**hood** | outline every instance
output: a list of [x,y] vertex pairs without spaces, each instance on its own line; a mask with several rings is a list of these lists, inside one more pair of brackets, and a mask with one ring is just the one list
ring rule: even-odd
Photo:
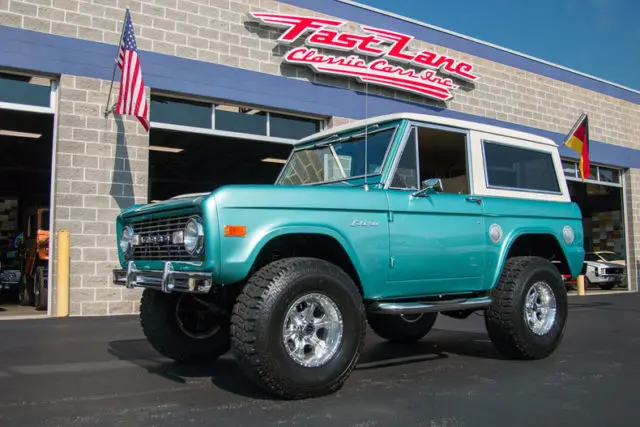
[[[386,197],[373,197],[372,193],[383,195],[371,186],[368,192],[361,186],[340,183],[339,185],[300,186],[266,185],[233,185],[222,187],[212,193],[218,207],[223,209],[230,208],[283,209],[314,209],[318,210],[367,209],[387,209]],[[384,200],[384,206],[379,203]]]
[[198,193],[194,194],[186,194],[177,196],[168,200],[156,203],[144,204],[139,204],[123,209],[120,217],[125,218],[144,214],[159,211],[173,210],[196,207],[201,205],[202,203],[212,193]]
[[202,206],[209,199],[214,198],[217,206],[222,209],[230,208],[247,209],[315,209],[319,210],[368,209],[378,210],[387,208],[386,197],[372,197],[370,193],[376,193],[376,189],[371,186],[368,192],[361,186],[342,183],[334,184],[329,185],[309,186],[287,186],[268,184],[248,184],[223,186],[210,193],[185,194],[168,200],[156,203],[135,205],[123,210],[120,216],[124,218],[162,211],[185,209]]
[[596,266],[602,268],[617,268],[624,267],[624,265],[621,265],[617,263],[612,262],[598,261],[585,261],[585,263],[591,265]]

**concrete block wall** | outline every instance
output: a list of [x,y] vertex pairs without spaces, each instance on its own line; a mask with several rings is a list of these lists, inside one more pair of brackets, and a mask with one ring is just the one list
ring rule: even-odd
[[[0,0],[0,24],[113,44],[114,48],[118,44],[125,6],[130,5],[139,49],[216,63],[358,90],[362,90],[365,86],[350,79],[315,75],[308,68],[282,64],[282,55],[289,49],[276,43],[281,31],[248,23],[248,11],[263,11],[292,13],[329,18],[333,17],[271,0]],[[640,114],[640,106],[565,83],[425,42],[414,40],[411,49],[430,49],[474,64],[480,79],[473,91],[457,90],[447,107],[459,111],[563,133],[567,133],[582,111],[590,113],[591,138],[609,143],[640,148],[640,122],[636,119]],[[433,101],[389,89],[381,89],[369,85],[370,93],[433,105]],[[357,32],[360,23],[349,23],[343,29]]]
[[[140,293],[127,291],[110,283],[112,269],[118,267],[115,219],[120,210],[133,204],[147,202],[148,162],[148,135],[142,126],[134,119],[111,115],[106,120],[102,114],[107,103],[110,81],[63,75],[60,81],[59,94],[56,163],[56,176],[54,221],[56,229],[69,229],[71,242],[70,287],[70,315],[87,315],[126,314],[136,311]],[[111,102],[115,99],[119,84],[114,83]]]
[[[60,86],[60,113],[58,121],[57,176],[55,226],[68,228],[72,231],[71,300],[71,315],[94,315],[136,312],[139,294],[110,286],[110,271],[116,264],[114,219],[119,209],[132,203],[146,201],[148,170],[148,136],[135,120],[127,119],[118,124],[111,116],[107,121],[102,116],[110,82],[63,75]],[[15,27],[112,44],[115,56],[126,5],[130,7],[140,50],[173,55],[362,91],[365,86],[352,80],[313,74],[308,68],[282,64],[282,57],[287,48],[278,46],[276,40],[282,32],[247,23],[247,11],[260,11],[294,13],[322,17],[328,16],[271,0],[0,0],[0,25]],[[472,91],[457,90],[446,108],[562,133],[567,133],[582,111],[590,113],[591,138],[612,144],[640,148],[640,106],[541,76],[421,41],[413,41],[412,50],[429,49],[475,64],[480,80]],[[625,177],[629,184],[626,201],[634,214],[628,219],[634,265],[640,246],[640,195],[640,171],[630,171]],[[402,92],[369,86],[370,93],[431,105],[432,101]],[[334,117],[328,126],[335,126],[349,122],[349,118]],[[358,31],[359,23],[350,23],[345,30]]]

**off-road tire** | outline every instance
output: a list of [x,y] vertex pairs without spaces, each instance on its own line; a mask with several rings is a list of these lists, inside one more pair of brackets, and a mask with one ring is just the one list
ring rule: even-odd
[[34,303],[36,310],[42,311],[47,309],[47,301],[48,299],[47,288],[45,285],[47,279],[44,267],[37,267],[36,269],[34,281]]
[[212,362],[230,350],[229,325],[229,318],[221,316],[218,331],[210,337],[198,339],[188,336],[180,327],[176,315],[176,306],[180,297],[188,297],[188,295],[174,294],[168,294],[146,288],[143,292],[140,307],[140,322],[145,336],[153,348],[164,356],[180,363],[203,363]]
[[[498,284],[491,292],[492,302],[485,315],[485,323],[490,339],[499,351],[506,357],[516,359],[540,359],[548,357],[557,347],[561,341],[564,333],[568,310],[567,294],[559,271],[553,264],[544,258],[528,256],[508,258],[506,262]],[[550,330],[544,335],[537,335],[532,332],[525,320],[525,301],[528,290],[538,281],[542,281],[548,284],[556,300],[556,314],[555,321]]]
[[[244,374],[256,384],[270,393],[284,399],[302,399],[330,394],[340,389],[357,364],[364,341],[366,330],[366,318],[361,295],[351,277],[334,264],[316,258],[287,258],[272,262],[259,270],[250,278],[238,298],[233,310],[231,321],[232,350]],[[300,297],[311,293],[319,293],[328,296],[338,308],[343,322],[343,335],[336,354],[324,364],[316,367],[304,367],[295,362],[287,353],[283,340],[283,327],[288,307]]]
[[618,284],[618,282],[609,282],[605,283],[599,283],[598,286],[603,290],[611,290],[617,286]]
[[369,313],[368,316],[368,324],[375,333],[382,338],[394,343],[406,343],[415,342],[421,339],[429,333],[437,319],[439,313],[425,313],[408,315],[403,318],[401,315],[394,315]]
[[28,276],[25,274],[23,274],[20,281],[19,290],[19,305],[24,306],[31,306],[34,304],[33,287],[30,287]]

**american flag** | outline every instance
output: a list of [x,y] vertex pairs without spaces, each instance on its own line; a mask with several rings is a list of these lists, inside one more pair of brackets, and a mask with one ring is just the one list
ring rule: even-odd
[[126,12],[122,38],[117,57],[117,64],[121,70],[121,75],[119,93],[115,111],[118,114],[136,116],[146,130],[149,131],[149,111],[145,96],[144,86],[144,82],[137,49],[134,30],[129,10],[127,8]]

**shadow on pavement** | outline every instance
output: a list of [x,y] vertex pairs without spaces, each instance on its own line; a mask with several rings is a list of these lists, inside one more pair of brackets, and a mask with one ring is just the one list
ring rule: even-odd
[[[434,330],[427,337],[418,342],[409,344],[391,343],[385,341],[367,344],[361,356],[355,371],[367,371],[420,363],[429,363],[448,359],[450,354],[476,358],[498,359],[502,358],[485,334],[480,333]],[[177,363],[162,357],[143,339],[110,341],[108,353],[120,359],[135,364],[149,373],[180,384],[186,384],[189,378],[209,378],[216,387],[234,394],[255,399],[279,400],[259,389],[243,375],[232,356],[228,354],[219,359],[215,363],[199,365]]]

